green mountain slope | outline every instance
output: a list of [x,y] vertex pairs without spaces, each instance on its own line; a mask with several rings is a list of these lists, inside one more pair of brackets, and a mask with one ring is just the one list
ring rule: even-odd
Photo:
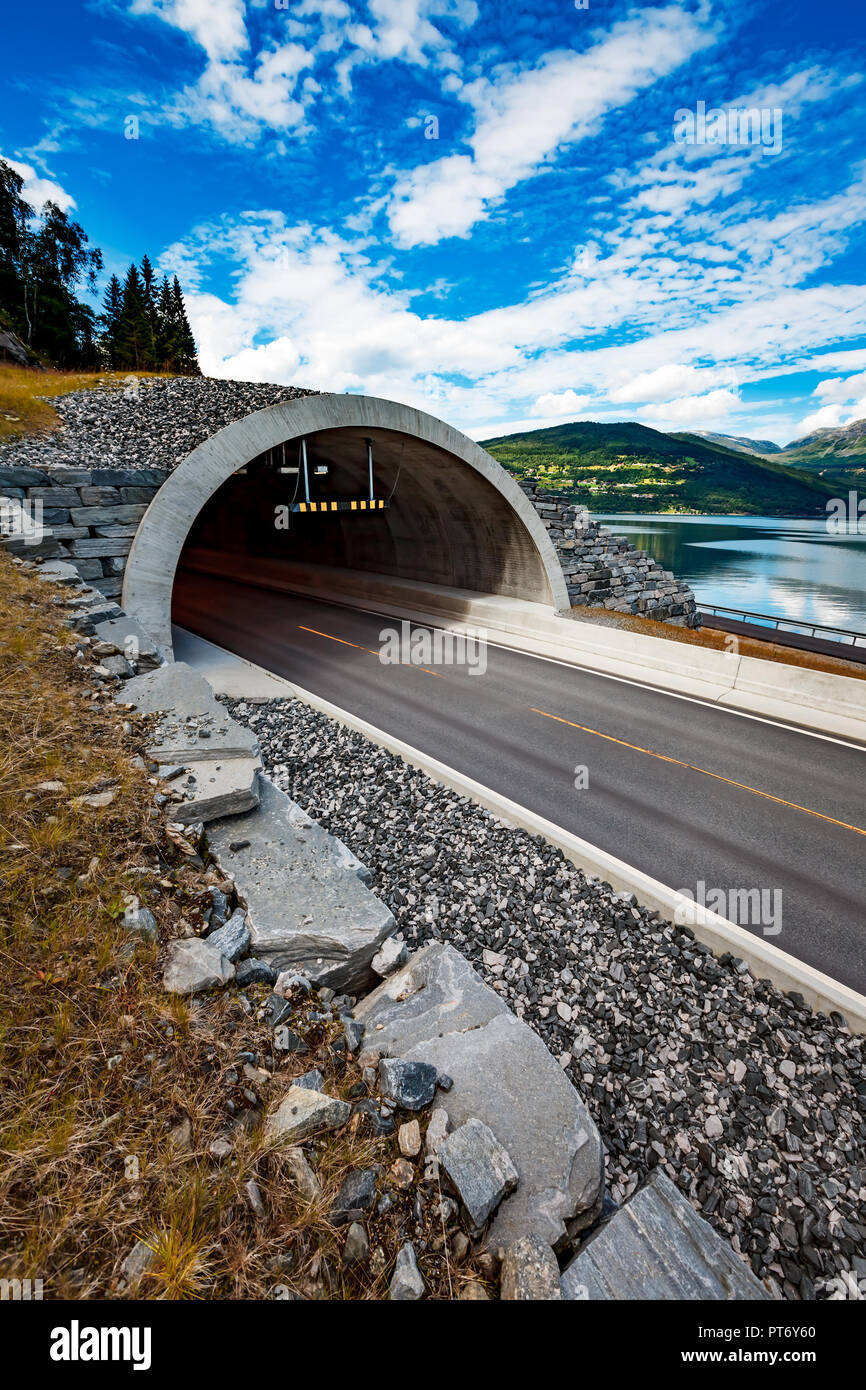
[[775,457],[778,461],[811,473],[834,474],[847,480],[849,486],[866,485],[866,418],[842,427],[822,429],[790,443]]
[[612,423],[578,422],[482,441],[483,447],[516,476],[537,475],[543,487],[569,493],[592,511],[661,511],[803,516],[824,515],[827,497],[840,495],[839,481],[810,475],[777,460],[770,461],[690,435],[669,435],[634,422]]

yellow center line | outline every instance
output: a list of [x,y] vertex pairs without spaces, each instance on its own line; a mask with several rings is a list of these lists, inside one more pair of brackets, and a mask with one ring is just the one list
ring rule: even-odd
[[866,836],[866,829],[858,827],[753,787],[668,755],[664,755],[542,710],[531,706],[532,712],[601,738],[653,758],[688,769],[773,802],[799,811],[855,833]]
[[[358,649],[373,655],[379,658],[380,654],[377,650],[367,648],[358,644],[334,636],[302,625],[298,625],[299,629],[328,639],[329,640]],[[439,678],[445,678],[444,674],[421,667],[414,667],[412,668]]]
[[346,640],[325,633],[318,630],[309,628],[299,624],[299,629],[328,639],[329,640],[361,650],[377,656],[378,658],[379,652],[375,651]]

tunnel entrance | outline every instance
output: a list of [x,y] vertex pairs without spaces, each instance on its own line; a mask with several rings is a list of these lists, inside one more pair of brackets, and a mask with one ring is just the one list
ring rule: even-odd
[[447,452],[392,430],[335,429],[305,435],[306,479],[300,438],[292,438],[258,455],[221,485],[195,519],[181,553],[176,584],[182,588],[185,572],[223,574],[265,584],[279,578],[281,562],[286,580],[301,566],[311,574],[336,569],[552,604],[551,588],[541,558],[522,520],[494,486]]
[[[388,583],[414,587],[416,596],[450,593],[543,605],[546,610],[568,608],[568,595],[556,552],[540,517],[513,479],[479,446],[437,419],[398,404],[364,397],[319,394],[291,400],[236,421],[200,446],[179,465],[154,498],[134,540],[124,580],[123,604],[170,655],[172,607],[180,618],[186,583],[195,575],[199,597],[204,575],[255,586],[329,595],[362,584],[386,595]],[[303,449],[306,453],[308,484],[304,485]]]

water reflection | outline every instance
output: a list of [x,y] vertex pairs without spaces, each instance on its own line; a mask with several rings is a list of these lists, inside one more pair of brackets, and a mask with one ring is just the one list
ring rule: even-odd
[[839,536],[828,533],[824,519],[793,520],[785,518],[620,514],[597,515],[616,534],[623,534],[692,586],[699,601],[743,608],[782,617],[866,631],[866,535]]

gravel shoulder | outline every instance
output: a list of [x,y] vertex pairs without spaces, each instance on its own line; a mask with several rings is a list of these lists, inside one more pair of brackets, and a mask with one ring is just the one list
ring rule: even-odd
[[511,827],[319,713],[295,701],[231,701],[232,715],[256,731],[268,774],[318,822],[345,841],[373,873],[373,890],[390,906],[411,949],[434,937],[452,942],[557,1055],[592,1112],[607,1147],[608,1184],[614,1201],[623,1202],[658,1164],[778,1296],[787,1299],[840,1298],[866,1294],[866,1039],[850,1035],[841,1018],[812,1014],[796,996],[785,996],[730,955],[716,958],[683,927],[672,927],[581,873],[545,842]]

